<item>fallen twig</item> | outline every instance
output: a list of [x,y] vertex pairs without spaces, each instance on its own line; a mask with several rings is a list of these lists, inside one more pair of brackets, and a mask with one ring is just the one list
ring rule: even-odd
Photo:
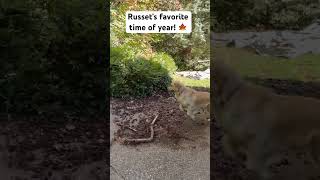
[[137,130],[129,126],[126,126],[127,128],[133,131],[137,132]]
[[130,139],[124,138],[123,141],[126,142],[138,142],[143,143],[152,141],[154,137],[154,131],[153,127],[158,117],[158,113],[156,116],[157,117],[155,117],[150,125],[150,128],[151,134],[149,138],[144,138]]

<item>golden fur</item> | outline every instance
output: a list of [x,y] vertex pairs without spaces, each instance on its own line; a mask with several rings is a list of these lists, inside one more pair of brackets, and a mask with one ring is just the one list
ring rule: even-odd
[[279,152],[292,150],[298,147],[308,147],[315,160],[317,159],[319,151],[320,119],[320,101],[316,99],[297,96],[286,96],[275,94],[272,90],[255,85],[246,82],[220,60],[215,60],[213,70],[213,95],[214,99],[213,112],[215,118],[222,128],[225,134],[223,140],[224,148],[228,153],[234,157],[246,157],[246,168],[256,171],[261,177],[266,179],[271,178],[273,174],[269,171],[269,166],[275,158],[279,158]]
[[210,93],[206,92],[197,91],[191,88],[185,86],[181,83],[175,80],[172,84],[171,88],[174,92],[175,93],[175,97],[180,105],[179,106],[180,109],[187,112],[188,116],[190,116],[192,120],[196,121],[200,121],[210,120]]

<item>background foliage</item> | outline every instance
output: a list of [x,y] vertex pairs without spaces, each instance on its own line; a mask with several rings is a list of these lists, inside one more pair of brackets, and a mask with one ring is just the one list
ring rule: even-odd
[[257,29],[293,29],[295,30],[300,29],[306,25],[308,25],[314,20],[320,17],[320,4],[318,0],[308,0],[304,1],[296,0],[270,0],[266,1],[260,0],[240,0],[236,1],[230,0],[216,0],[213,6],[213,12],[217,20],[216,25],[215,31],[235,30],[252,28]]
[[106,38],[105,29],[105,6],[104,1],[100,0],[28,0],[24,1],[16,0],[3,0],[0,5],[0,60],[0,93],[1,113],[23,114],[60,115],[66,116],[96,114],[101,114],[105,108],[106,84],[105,80],[106,72],[105,60],[106,56],[105,47]]
[[192,1],[188,1],[182,2],[183,6],[179,10],[187,10],[192,12],[192,23],[193,25],[191,34],[167,34],[163,36],[163,40],[152,44],[159,50],[167,52],[174,58],[176,63],[180,70],[203,70],[209,67],[210,63],[210,58],[209,56],[210,52],[209,48],[210,30],[210,1],[208,0],[203,1],[199,0]]

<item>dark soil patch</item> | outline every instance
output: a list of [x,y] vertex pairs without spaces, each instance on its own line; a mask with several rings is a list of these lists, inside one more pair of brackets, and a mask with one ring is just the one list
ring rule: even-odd
[[[120,127],[115,133],[115,140],[123,143],[122,139],[129,139],[146,138],[150,137],[150,125],[152,121],[158,113],[158,118],[154,126],[154,141],[159,142],[163,142],[177,144],[181,140],[186,140],[195,141],[192,139],[190,134],[195,133],[190,125],[188,128],[187,123],[192,123],[192,121],[185,113],[179,109],[179,105],[176,101],[172,94],[168,92],[162,92],[158,94],[150,97],[139,99],[112,99],[111,104],[113,111],[114,116],[115,115],[119,117],[115,119],[115,123]],[[125,143],[128,144],[140,144],[135,142]],[[204,127],[199,122],[199,128]]]
[[[35,119],[31,120],[18,120],[10,122],[2,120],[0,129],[1,137],[5,137],[2,145],[1,153],[8,154],[5,163],[9,168],[22,170],[32,175],[23,178],[28,179],[72,179],[76,176],[83,177],[88,177],[88,179],[102,179],[106,177],[107,169],[104,163],[96,165],[89,165],[96,162],[103,162],[107,156],[107,149],[108,145],[106,138],[107,130],[105,120],[81,121],[81,120],[61,122],[49,122],[45,120]],[[85,167],[89,168],[87,174],[80,174],[85,171],[79,172],[79,168]]]
[[[212,160],[210,161],[214,164],[211,164],[211,175],[213,179],[218,180],[257,180],[256,174],[246,169],[242,163],[228,157],[223,151],[221,143],[221,139],[223,135],[220,128],[219,128],[214,120],[211,125],[211,130],[212,134],[211,138],[211,156]],[[282,80],[272,79],[258,79],[250,78],[248,80],[257,84],[273,89],[276,93],[286,95],[299,95],[309,97],[320,98],[320,84],[311,82],[306,83],[297,81]],[[287,171],[292,176],[288,177],[278,177],[277,179],[295,179],[308,180],[303,177],[301,178],[295,174],[295,170],[289,169],[282,169]],[[316,172],[315,168],[310,166],[307,162],[303,162],[305,170],[300,167],[297,168],[303,173],[309,172],[310,175]],[[281,167],[281,164],[277,165]]]
[[[179,129],[181,129],[182,124],[184,120],[188,118],[186,114],[180,110],[175,100],[170,93],[164,92],[150,97],[139,99],[113,99],[111,105],[114,112],[112,112],[120,118],[115,119],[115,121],[119,126],[119,128],[115,134],[115,139],[128,138],[132,139],[141,138],[146,138],[150,137],[150,126],[151,122],[157,114],[159,115],[157,120],[154,126],[155,139],[158,139],[164,136],[171,138],[179,138]],[[135,130],[130,130],[128,127]]]

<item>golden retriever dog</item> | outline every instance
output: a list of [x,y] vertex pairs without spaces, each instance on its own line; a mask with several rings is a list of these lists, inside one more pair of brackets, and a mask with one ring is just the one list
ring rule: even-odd
[[191,117],[191,119],[197,122],[202,122],[206,120],[210,120],[210,94],[207,92],[197,91],[191,88],[184,86],[181,82],[177,81],[173,81],[173,82],[170,89],[174,91],[175,97],[180,105],[179,106],[180,110],[188,112],[187,113],[187,115]]
[[280,152],[293,150],[300,147],[309,149],[312,156],[316,161],[318,156],[320,144],[320,101],[312,98],[297,96],[287,96],[275,94],[271,89],[258,86],[245,81],[234,71],[221,60],[215,60],[213,70],[213,95],[214,99],[213,103],[213,113],[219,125],[224,132],[223,143],[225,151],[234,157],[245,159],[246,168],[256,171],[262,179],[268,179],[274,176],[269,167],[275,159],[280,157]]

